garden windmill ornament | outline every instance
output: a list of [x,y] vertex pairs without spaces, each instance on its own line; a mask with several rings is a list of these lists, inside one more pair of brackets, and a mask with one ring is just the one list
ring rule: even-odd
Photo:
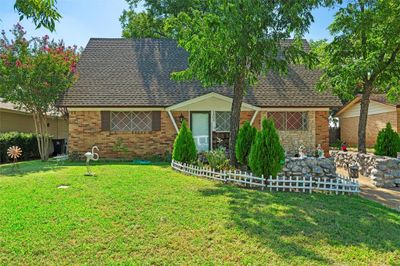
[[15,168],[17,160],[22,154],[22,149],[17,146],[12,146],[8,148],[7,153],[8,157],[9,157],[13,160],[14,166]]
[[86,161],[87,173],[84,175],[89,176],[94,176],[95,174],[90,169],[90,162],[91,160],[96,161],[99,159],[99,154],[94,152],[95,148],[98,152],[99,150],[97,146],[93,146],[91,152],[90,151],[85,153],[84,156],[86,157]]

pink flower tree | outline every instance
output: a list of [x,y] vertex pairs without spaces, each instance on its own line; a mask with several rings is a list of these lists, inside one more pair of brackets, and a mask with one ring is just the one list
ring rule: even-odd
[[0,39],[0,96],[7,101],[15,104],[20,108],[29,112],[33,115],[36,131],[39,152],[42,160],[48,160],[50,137],[48,131],[48,116],[56,110],[55,105],[59,98],[65,90],[72,86],[77,77],[76,72],[76,66],[79,56],[76,46],[70,47],[65,47],[63,41],[50,41],[47,35],[41,38],[33,38],[27,41],[26,33],[21,25],[17,24],[11,31],[13,39],[9,40],[3,30]]

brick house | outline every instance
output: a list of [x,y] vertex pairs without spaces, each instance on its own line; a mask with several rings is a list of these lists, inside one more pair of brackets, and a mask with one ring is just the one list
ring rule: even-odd
[[[400,132],[400,105],[391,103],[387,99],[385,94],[375,94],[370,96],[370,103],[368,112],[368,116],[366,134],[366,145],[371,148],[375,145],[377,136],[380,130],[384,128],[389,121],[395,131]],[[340,132],[341,140],[346,142],[350,146],[358,146],[358,128],[360,112],[360,108],[361,96],[358,96],[343,107],[335,116],[339,118],[340,126]]]
[[[78,67],[79,78],[75,85],[64,94],[59,105],[69,109],[69,152],[85,152],[93,145],[97,145],[103,157],[113,157],[117,154],[112,150],[117,140],[121,140],[129,149],[125,156],[134,157],[144,157],[171,152],[174,140],[183,118],[187,121],[193,133],[198,151],[204,151],[228,143],[230,126],[230,112],[232,100],[232,89],[225,87],[203,88],[199,82],[177,82],[170,79],[171,72],[182,70],[187,67],[187,53],[176,45],[175,41],[163,39],[144,39],[138,40],[93,38],[89,42],[81,57]],[[329,108],[339,106],[340,102],[338,98],[328,93],[318,93],[313,89],[321,73],[315,70],[309,70],[299,65],[291,65],[287,76],[283,77],[271,72],[245,95],[241,116],[241,122],[250,121],[255,127],[260,128],[261,118],[267,116],[274,119],[284,145],[288,151],[294,151],[302,144],[311,150],[319,143],[327,151],[329,142],[328,119]],[[304,47],[309,50],[308,43],[304,42]]]

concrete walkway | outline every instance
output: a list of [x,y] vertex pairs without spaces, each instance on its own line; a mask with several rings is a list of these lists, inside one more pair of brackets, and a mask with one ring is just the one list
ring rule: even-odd
[[[400,187],[394,188],[379,188],[373,185],[371,180],[367,177],[360,175],[359,179],[361,191],[360,195],[371,200],[378,202],[386,206],[400,211]],[[342,168],[337,168],[337,172],[343,175],[349,176],[348,175],[347,171]]]

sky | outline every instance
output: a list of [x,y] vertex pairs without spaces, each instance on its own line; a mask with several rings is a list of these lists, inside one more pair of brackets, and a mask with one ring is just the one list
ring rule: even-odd
[[[32,22],[25,19],[21,21],[21,25],[23,25],[27,31],[29,36],[42,36],[46,34],[57,40],[63,39],[67,45],[75,45],[85,47],[88,41],[92,37],[121,37],[121,26],[119,20],[122,10],[128,8],[127,3],[123,0],[58,0],[57,6],[59,11],[63,18],[56,24],[56,33],[51,33],[45,29],[41,28],[36,30]],[[335,10],[322,8],[313,11],[315,21],[311,26],[308,33],[305,37],[309,40],[317,40],[325,38],[329,40],[331,37],[327,28],[329,24],[333,21]],[[19,17],[13,7],[16,0],[0,0],[0,30],[8,31],[15,24],[19,21]]]

